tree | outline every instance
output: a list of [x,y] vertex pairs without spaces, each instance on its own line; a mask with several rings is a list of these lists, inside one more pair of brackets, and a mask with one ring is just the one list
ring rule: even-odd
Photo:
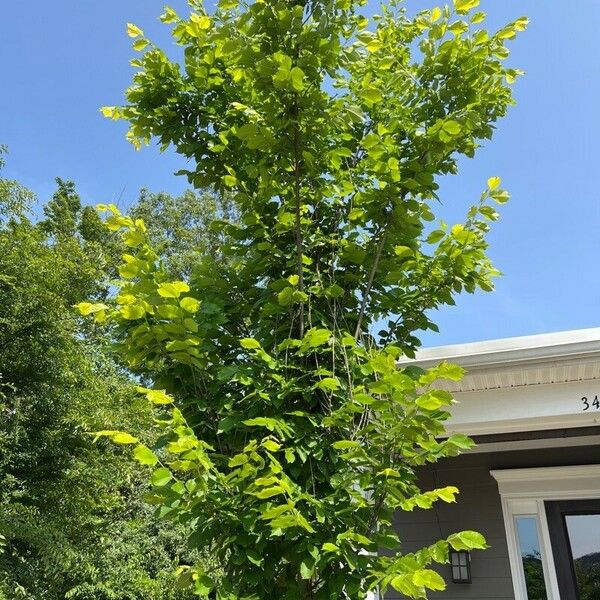
[[[0,180],[0,225],[11,219],[17,219],[27,211],[34,199],[34,195],[17,181],[7,179],[2,177]],[[4,168],[5,162],[4,156],[7,151],[6,146],[0,144],[0,172]]]
[[[93,444],[89,432],[117,423],[152,436],[153,424],[146,402],[140,402],[126,373],[106,353],[110,340],[77,319],[71,305],[86,297],[103,298],[111,260],[102,244],[114,236],[102,226],[93,236],[94,227],[82,228],[83,224],[100,223],[96,213],[82,208],[72,182],[58,180],[58,190],[45,208],[48,219],[36,224],[27,218],[26,203],[12,201],[20,197],[33,202],[33,195],[17,183],[0,178],[0,206],[12,208],[0,225],[0,482],[0,598],[36,600],[169,600],[186,596],[174,588],[174,566],[181,560],[198,560],[180,547],[186,531],[157,523],[141,499],[143,489],[140,470],[109,444]],[[75,233],[84,228],[86,235]]]
[[134,219],[140,218],[147,224],[149,237],[154,247],[158,249],[167,268],[175,278],[189,277],[195,265],[202,256],[208,255],[216,259],[223,259],[220,255],[220,246],[224,242],[223,231],[213,227],[214,221],[234,221],[236,217],[235,207],[229,194],[223,194],[206,191],[199,193],[187,189],[182,195],[175,197],[165,193],[153,193],[143,188],[137,202],[129,212]]
[[199,259],[190,281],[173,281],[149,243],[144,224],[109,206],[108,228],[121,232],[130,251],[120,269],[119,293],[111,304],[84,303],[80,310],[112,325],[131,368],[155,383],[139,390],[155,404],[165,433],[150,448],[129,434],[113,430],[100,432],[117,442],[134,444],[137,459],[153,467],[151,499],[166,518],[192,523],[191,544],[214,554],[223,568],[218,577],[194,566],[183,573],[199,595],[223,599],[362,599],[369,590],[392,588],[417,599],[446,585],[432,565],[448,562],[448,550],[485,548],[483,537],[475,532],[458,532],[414,553],[404,554],[392,523],[393,511],[429,508],[437,501],[454,502],[455,487],[423,491],[417,486],[417,468],[472,446],[464,435],[442,437],[452,395],[435,387],[437,379],[460,379],[462,369],[445,363],[427,371],[414,368],[397,369],[396,358],[415,351],[417,330],[436,327],[428,315],[463,291],[490,290],[496,272],[486,254],[486,234],[498,215],[493,205],[509,199],[496,176],[489,179],[487,187],[462,224],[433,226],[438,177],[456,173],[459,155],[472,156],[513,102],[510,87],[520,71],[505,67],[506,45],[528,22],[523,17],[491,34],[479,27],[486,15],[475,11],[479,0],[455,0],[453,8],[435,8],[410,18],[397,0],[384,1],[379,16],[369,19],[360,13],[364,0],[221,1],[212,15],[192,0],[192,15],[183,19],[168,7],[161,20],[172,25],[174,40],[184,48],[183,64],[173,61],[134,25],[127,26],[140,56],[126,107],[104,107],[105,116],[130,121],[129,137],[138,147],[156,137],[163,147],[172,145],[192,163],[185,173],[192,184],[233,194],[241,222],[221,226],[229,238],[220,250],[229,260]]

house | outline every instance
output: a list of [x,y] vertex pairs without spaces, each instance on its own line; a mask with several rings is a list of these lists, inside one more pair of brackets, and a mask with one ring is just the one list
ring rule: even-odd
[[[462,365],[468,371],[462,381],[439,385],[453,393],[457,401],[446,430],[469,434],[478,445],[467,453],[424,468],[419,475],[424,489],[455,485],[461,490],[456,504],[439,503],[434,509],[397,514],[397,527],[405,551],[412,551],[459,530],[477,530],[486,536],[490,549],[452,555],[453,565],[441,569],[448,583],[446,591],[431,594],[431,598],[465,600],[600,600],[600,328],[423,349],[411,363],[427,368],[444,360]],[[385,598],[400,598],[393,590]]]

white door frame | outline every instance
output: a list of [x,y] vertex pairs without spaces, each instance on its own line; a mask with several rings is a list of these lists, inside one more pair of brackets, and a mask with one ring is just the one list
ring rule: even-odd
[[527,600],[522,560],[516,531],[515,520],[517,516],[532,516],[536,518],[541,557],[548,600],[560,600],[559,591],[544,504],[547,500],[592,499],[600,498],[600,465],[582,465],[576,466],[494,470],[489,472],[498,482],[501,499],[514,591],[516,600]]

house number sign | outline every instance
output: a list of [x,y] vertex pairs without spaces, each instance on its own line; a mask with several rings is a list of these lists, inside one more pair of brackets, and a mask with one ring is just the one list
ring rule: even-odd
[[586,411],[594,409],[596,410],[600,410],[600,401],[598,395],[596,395],[592,398],[591,396],[585,396],[581,397],[582,407],[582,411]]

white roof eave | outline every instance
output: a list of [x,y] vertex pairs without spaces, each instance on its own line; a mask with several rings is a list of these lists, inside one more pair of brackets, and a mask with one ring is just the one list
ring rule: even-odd
[[427,348],[417,351],[415,359],[401,358],[398,362],[399,367],[411,365],[429,367],[444,361],[458,364],[471,371],[475,369],[514,366],[524,366],[534,363],[553,361],[570,362],[578,359],[600,357],[600,327],[536,335],[515,337],[470,343]]

